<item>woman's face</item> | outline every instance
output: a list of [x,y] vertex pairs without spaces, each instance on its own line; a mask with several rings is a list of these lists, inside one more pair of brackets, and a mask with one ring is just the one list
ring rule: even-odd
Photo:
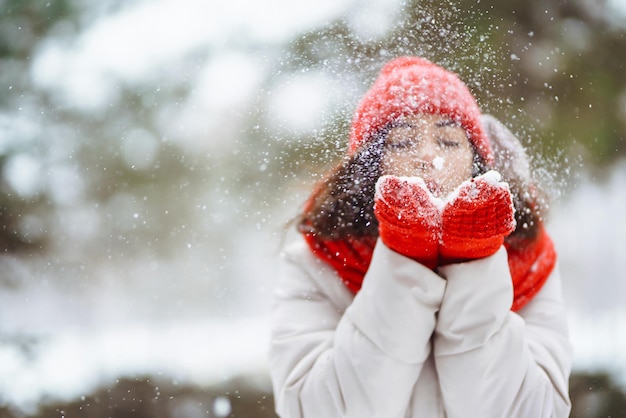
[[399,118],[393,124],[388,134],[381,166],[383,174],[387,174],[399,176],[417,176],[423,179],[432,193],[438,197],[443,197],[451,192],[464,181],[471,178],[474,158],[474,151],[467,137],[466,131],[457,123],[441,115],[419,114]]

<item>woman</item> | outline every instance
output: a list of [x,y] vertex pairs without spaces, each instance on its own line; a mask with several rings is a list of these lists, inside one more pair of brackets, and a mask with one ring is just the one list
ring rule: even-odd
[[271,337],[270,364],[277,411],[281,417],[524,417],[567,417],[569,413],[568,381],[571,365],[571,352],[554,247],[542,224],[542,200],[531,180],[525,153],[511,133],[490,116],[482,116],[473,95],[456,75],[419,57],[400,57],[388,63],[361,102],[353,120],[347,157],[313,191],[297,224],[303,238],[285,250],[286,268],[276,295]]

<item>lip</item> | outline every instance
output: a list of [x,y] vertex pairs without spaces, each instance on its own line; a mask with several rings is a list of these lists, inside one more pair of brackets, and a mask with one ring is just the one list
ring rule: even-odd
[[433,179],[431,178],[425,178],[424,181],[428,189],[435,197],[439,197],[443,194],[443,190],[440,184]]

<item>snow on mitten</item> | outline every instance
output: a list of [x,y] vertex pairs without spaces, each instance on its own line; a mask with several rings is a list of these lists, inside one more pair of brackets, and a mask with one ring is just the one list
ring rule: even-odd
[[397,252],[415,260],[432,269],[436,269],[438,262],[438,248],[440,237],[440,220],[441,214],[437,199],[431,195],[422,179],[417,177],[401,177],[387,175],[380,177],[376,185],[375,204],[375,212],[379,225],[379,234],[382,240],[388,247]]
[[501,175],[495,171],[490,171],[485,174],[464,182],[448,200],[442,212],[442,231],[441,244],[439,249],[441,265],[486,257],[495,253],[504,242],[504,238],[514,231],[516,225],[512,200],[507,183],[501,182]]

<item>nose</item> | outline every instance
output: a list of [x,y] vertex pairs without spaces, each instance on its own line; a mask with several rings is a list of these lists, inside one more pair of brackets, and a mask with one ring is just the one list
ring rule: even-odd
[[435,158],[439,155],[437,154],[438,150],[437,146],[432,141],[426,140],[420,144],[419,155],[421,160],[427,164],[432,165]]

